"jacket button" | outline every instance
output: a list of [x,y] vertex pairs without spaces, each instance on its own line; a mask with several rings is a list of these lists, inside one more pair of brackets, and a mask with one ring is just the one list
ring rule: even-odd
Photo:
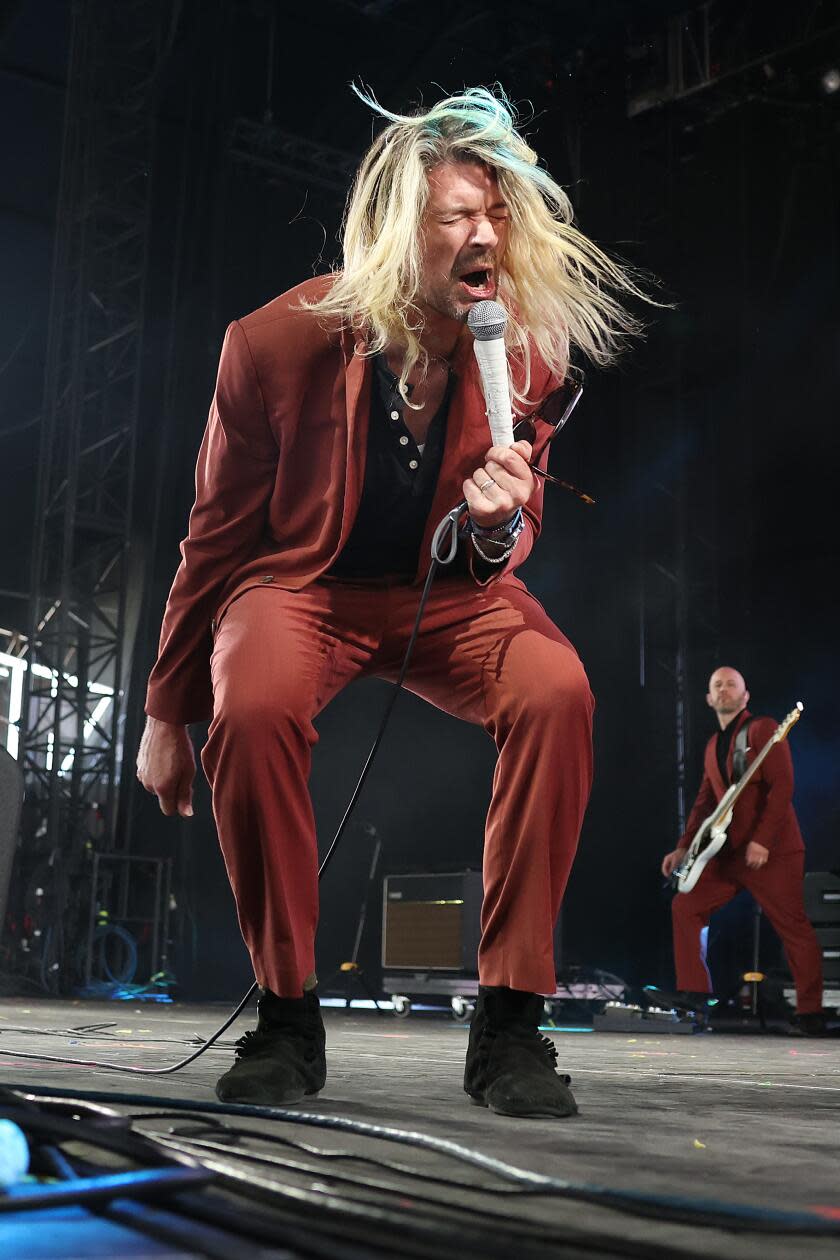
[[273,583],[274,579],[273,575],[263,575],[260,579],[260,583],[265,584]]

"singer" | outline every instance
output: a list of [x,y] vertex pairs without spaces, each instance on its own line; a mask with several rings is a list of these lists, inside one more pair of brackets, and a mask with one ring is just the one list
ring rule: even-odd
[[[362,161],[348,201],[341,271],[307,281],[228,327],[196,476],[196,495],[148,689],[147,722],[138,757],[138,776],[166,813],[190,816],[194,760],[188,724],[213,719],[202,759],[242,931],[259,985],[258,1026],[238,1042],[235,1062],[215,1086],[221,1100],[282,1106],[322,1089],[326,1080],[325,1038],[316,989],[314,941],[318,908],[317,847],[308,780],[316,714],[353,678],[395,678],[411,631],[435,525],[462,497],[468,501],[471,532],[454,565],[433,585],[408,678],[408,688],[444,711],[484,727],[499,751],[485,834],[480,992],[469,1040],[463,1088],[474,1101],[508,1116],[567,1116],[577,1109],[550,1042],[538,1033],[544,995],[555,991],[552,936],[590,791],[592,696],[580,659],[516,574],[539,532],[543,488],[528,466],[532,447],[510,440],[510,412],[532,411],[565,378],[571,346],[603,365],[637,326],[620,299],[639,292],[630,276],[573,226],[570,203],[516,129],[512,110],[500,90],[470,89],[409,117],[391,114],[359,90],[356,95],[388,122]],[[491,441],[486,413],[506,406],[485,399],[467,320],[473,305],[490,300],[503,304],[509,380],[502,441]]]

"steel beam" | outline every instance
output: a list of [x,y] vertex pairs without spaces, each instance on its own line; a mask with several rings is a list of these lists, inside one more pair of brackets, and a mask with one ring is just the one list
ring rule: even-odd
[[163,0],[82,0],[74,6],[51,291],[27,652],[29,659],[21,720],[20,754],[28,785],[29,831],[41,853],[72,870],[87,858],[93,840],[106,851],[114,847],[123,687],[127,558],[134,498],[134,469],[143,342],[157,79],[179,9]]

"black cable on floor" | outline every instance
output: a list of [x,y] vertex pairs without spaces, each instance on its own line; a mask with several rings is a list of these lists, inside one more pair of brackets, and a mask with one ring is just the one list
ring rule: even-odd
[[[503,1197],[526,1197],[543,1192],[523,1187],[508,1185],[487,1185],[424,1171],[412,1166],[349,1150],[328,1150],[266,1130],[251,1129],[226,1124],[224,1120],[213,1116],[204,1116],[196,1109],[195,1114],[186,1116],[186,1123],[194,1123],[199,1132],[203,1131],[208,1137],[215,1135],[229,1135],[238,1139],[252,1140],[293,1149],[319,1160],[364,1164],[432,1185],[438,1185],[480,1194],[490,1194]],[[147,1120],[185,1120],[183,1113],[163,1110],[131,1115],[132,1123]],[[197,1134],[173,1133],[178,1137],[182,1136],[191,1141]],[[232,1145],[231,1149],[238,1152],[242,1148]]]
[[[463,1201],[448,1200],[428,1194],[418,1193],[415,1188],[331,1171],[321,1172],[308,1165],[240,1147],[230,1146],[184,1135],[157,1135],[145,1129],[144,1135],[179,1150],[188,1151],[201,1160],[205,1150],[246,1162],[261,1163],[290,1172],[321,1178],[333,1184],[343,1184],[358,1190],[370,1192],[366,1199],[354,1192],[353,1201],[374,1204],[383,1196],[396,1200],[399,1205],[408,1197],[413,1204],[436,1213],[441,1228],[450,1223],[453,1214],[461,1221],[470,1218],[492,1227],[505,1226],[516,1232],[518,1246],[526,1238],[539,1244],[557,1241],[557,1223],[473,1205]],[[531,1198],[541,1193],[523,1188],[504,1188],[472,1185],[466,1182],[442,1178],[431,1178],[409,1168],[398,1174],[413,1180],[434,1181],[453,1190],[459,1189],[468,1193],[488,1193],[513,1199]],[[672,1248],[622,1238],[621,1251],[623,1255],[646,1260],[670,1260],[673,1254]],[[585,1235],[564,1226],[566,1242],[601,1248],[608,1235],[593,1237],[591,1233]],[[234,1133],[238,1131],[227,1128],[223,1132]],[[376,1194],[377,1200],[371,1199],[370,1194]]]
[[[719,1201],[614,1189],[602,1185],[570,1182],[544,1176],[539,1183],[529,1186],[531,1197],[542,1194],[552,1197],[582,1201],[605,1208],[614,1208],[633,1215],[682,1225],[711,1227],[743,1232],[751,1232],[840,1236],[840,1224],[804,1213],[758,1208]],[[174,1150],[192,1154],[218,1173],[223,1170],[217,1155],[205,1156],[189,1149],[195,1144],[162,1137],[160,1141]],[[490,1214],[497,1226],[503,1222],[516,1226],[516,1219],[506,1214]],[[411,1198],[428,1206],[433,1200],[427,1196],[411,1194]],[[381,1185],[367,1180],[366,1188],[381,1189]],[[443,1205],[446,1211],[459,1211],[457,1205]],[[506,1164],[507,1169],[521,1174],[524,1170]],[[406,1192],[394,1187],[390,1193],[405,1196]]]
[[0,1049],[0,1056],[42,1062],[46,1062],[100,1069],[145,1076],[159,1076],[168,1075],[178,1071],[192,1063],[216,1042],[236,1020],[247,1005],[258,986],[255,982],[222,1025],[193,1053],[177,1062],[162,1068],[148,1068],[136,1067],[99,1060],[84,1060],[63,1056],[53,1056],[24,1051]]
[[[398,1256],[440,1257],[442,1248],[441,1221],[413,1215],[411,1194],[407,1192],[396,1210],[354,1197],[341,1197],[316,1182],[309,1188],[270,1181],[249,1169],[242,1169],[214,1155],[203,1159],[205,1166],[213,1171],[224,1185],[260,1202],[284,1204],[305,1219],[307,1227],[325,1232],[331,1228],[342,1241],[346,1239],[382,1246],[387,1239],[399,1240]],[[448,1212],[447,1221],[457,1233],[457,1251],[460,1256],[484,1260],[544,1260],[546,1242],[525,1237],[519,1227],[506,1232],[497,1223],[489,1230],[466,1219],[465,1213],[456,1205]],[[623,1240],[612,1240],[614,1255],[623,1251]],[[372,1228],[377,1233],[371,1238]]]
[[[173,1181],[152,1173],[153,1182],[135,1174],[108,1174],[74,1178],[74,1170],[61,1151],[55,1151],[55,1173],[67,1179],[65,1185],[13,1198],[8,1211],[66,1203],[91,1204],[108,1217],[166,1241],[180,1243],[190,1236],[182,1218],[206,1220],[215,1226],[301,1248],[301,1254],[319,1260],[364,1260],[372,1254],[439,1260],[448,1231],[454,1230],[459,1258],[469,1260],[540,1260],[548,1243],[556,1255],[561,1241],[564,1251],[646,1260],[666,1260],[674,1252],[657,1244],[579,1230],[563,1223],[561,1240],[558,1236],[558,1225],[475,1209],[461,1202],[443,1201],[393,1187],[388,1191],[400,1197],[397,1213],[357,1194],[350,1199],[316,1182],[306,1188],[268,1181],[233,1165],[230,1158],[204,1157],[198,1165],[236,1193],[271,1205],[276,1222],[253,1222],[251,1213],[235,1213],[203,1197],[174,1192]],[[68,1136],[77,1145],[123,1149],[128,1156],[165,1162],[173,1156],[196,1162],[185,1141],[111,1131],[110,1123],[130,1119],[82,1100],[42,1095],[42,1108],[24,1096],[9,1111],[25,1125],[30,1137],[48,1136],[51,1151],[56,1137]],[[225,1245],[200,1231],[189,1240],[207,1256],[223,1257]],[[135,1197],[166,1197],[166,1204],[149,1209],[109,1200],[126,1192]],[[54,1115],[55,1106],[80,1110],[84,1119]],[[680,1251],[689,1260],[702,1260],[703,1252]],[[361,1182],[362,1188],[379,1193],[382,1185]],[[388,1243],[393,1236],[400,1238],[397,1252]],[[99,1174],[84,1161],[85,1172]],[[368,1249],[364,1251],[352,1245],[357,1241]],[[426,1213],[415,1217],[415,1207]]]
[[[388,1238],[399,1236],[401,1254],[431,1260],[441,1252],[437,1224],[413,1217],[408,1201],[396,1212],[373,1203],[339,1197],[316,1184],[307,1189],[270,1182],[216,1158],[199,1161],[173,1141],[166,1143],[122,1131],[115,1132],[106,1125],[43,1110],[24,1097],[16,1107],[7,1096],[1,1112],[20,1126],[35,1145],[45,1140],[52,1147],[58,1139],[118,1153],[136,1161],[165,1165],[139,1171],[99,1173],[95,1176],[65,1179],[54,1185],[16,1188],[0,1200],[0,1214],[68,1205],[106,1205],[115,1198],[171,1198],[179,1191],[217,1180],[243,1196],[293,1211],[298,1238],[305,1237],[304,1255],[316,1255],[335,1260],[350,1260],[344,1242],[347,1238],[387,1252]],[[459,1251],[476,1260],[509,1260],[513,1244],[522,1260],[538,1260],[541,1252],[512,1237],[505,1240],[459,1222]],[[287,1241],[285,1227],[278,1229],[279,1241]],[[304,1217],[305,1233],[300,1228],[300,1217]],[[84,1109],[86,1100],[75,1100]]]
[[[323,1260],[375,1260],[370,1245],[357,1246],[343,1238],[337,1238],[334,1233],[322,1235],[296,1222],[289,1211],[280,1211],[275,1203],[268,1212],[261,1212],[251,1203],[246,1214],[221,1202],[212,1189],[200,1196],[187,1194],[179,1196],[179,1205],[194,1218],[223,1229],[239,1230],[240,1235],[276,1247],[281,1243],[287,1250],[280,1255],[274,1250],[269,1254],[279,1260]],[[391,1255],[397,1260],[403,1260],[403,1253],[388,1252],[380,1245],[376,1254],[380,1256]],[[433,1260],[441,1260],[441,1249],[439,1245]]]
[[[770,1234],[799,1234],[840,1237],[840,1222],[809,1211],[776,1209],[723,1201],[619,1189],[594,1183],[573,1182],[524,1169],[444,1138],[336,1116],[281,1108],[215,1103],[196,1105],[193,1101],[166,1099],[166,1108],[173,1111],[249,1117],[345,1132],[425,1150],[478,1167],[532,1192],[590,1203],[639,1216],[682,1224]],[[44,1095],[127,1106],[157,1107],[161,1100],[147,1095],[27,1088],[20,1093],[35,1099]]]
[[[169,1198],[163,1208],[159,1203],[135,1202],[127,1198],[104,1198],[91,1204],[74,1197],[70,1186],[70,1199],[75,1205],[91,1207],[97,1214],[145,1236],[180,1247],[191,1256],[199,1254],[213,1260],[229,1260],[240,1248],[244,1237],[259,1237],[277,1243],[277,1227],[266,1229],[259,1221],[255,1229],[252,1212],[246,1215],[208,1200],[206,1187],[200,1198],[192,1192],[179,1191],[177,1198]],[[94,1180],[101,1184],[101,1167],[76,1155],[73,1164],[58,1147],[40,1145],[33,1148],[33,1163],[46,1164],[49,1173],[64,1182]],[[361,1253],[328,1255],[326,1260],[369,1260],[367,1251],[362,1258]],[[306,1260],[302,1252],[282,1252],[272,1250],[279,1260]],[[307,1257],[321,1254],[310,1245],[305,1253]]]

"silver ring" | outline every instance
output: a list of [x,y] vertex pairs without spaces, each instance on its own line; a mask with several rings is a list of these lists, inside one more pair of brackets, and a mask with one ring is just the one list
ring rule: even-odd
[[478,488],[480,493],[482,493],[486,490],[488,486],[496,484],[493,478],[488,478],[488,480],[480,486]]

